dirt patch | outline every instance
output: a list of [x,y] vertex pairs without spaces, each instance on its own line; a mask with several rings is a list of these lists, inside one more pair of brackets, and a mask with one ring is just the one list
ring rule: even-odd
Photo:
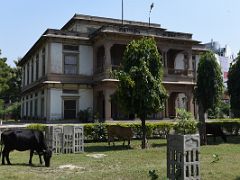
[[96,158],[102,158],[108,156],[104,154],[88,154],[85,156]]
[[63,169],[72,170],[77,170],[75,169],[79,170],[83,170],[86,168],[78,166],[70,164],[65,164],[67,165],[63,165],[59,166],[59,169]]

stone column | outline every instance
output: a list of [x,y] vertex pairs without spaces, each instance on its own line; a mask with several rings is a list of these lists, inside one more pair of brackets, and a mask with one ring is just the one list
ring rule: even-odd
[[25,85],[25,66],[24,66],[20,69],[22,69],[22,76],[21,87],[23,88]]
[[168,62],[167,58],[167,54],[168,50],[169,49],[166,48],[162,49],[161,53],[162,51],[162,56],[164,64],[164,70],[165,74],[168,74],[168,64],[167,60]]
[[111,94],[111,90],[107,89],[105,89],[104,92],[105,109],[105,118],[106,122],[108,120],[112,120],[111,113],[111,99],[110,97],[112,93]]
[[52,120],[50,119],[51,117],[51,110],[50,110],[51,108],[50,103],[51,105],[50,99],[51,101],[50,95],[51,97],[51,90],[48,86],[46,90],[44,90],[44,115],[47,119],[47,121]]
[[192,114],[193,115],[194,115],[194,111],[193,96],[193,92],[188,92],[186,93],[187,99],[187,101],[188,105],[187,103],[188,108],[188,112],[189,110]]
[[36,79],[36,60],[37,59],[33,58],[33,70],[34,68],[33,75],[33,80],[35,83]]
[[168,105],[168,99],[166,99],[166,101],[165,106],[166,104],[165,111],[165,118],[168,118],[169,114]]
[[94,46],[93,49],[93,73],[95,73],[97,68],[97,51],[98,47]]
[[105,52],[105,56],[104,69],[105,71],[111,68],[111,50],[112,44],[110,42],[106,42],[104,45]]
[[[51,73],[51,65],[52,67],[51,62],[51,52],[52,54],[51,49],[51,43],[48,43],[47,47],[46,50],[47,48],[46,53],[46,58],[47,56],[46,60],[46,64],[45,64],[47,68],[45,69],[47,70],[46,73]],[[64,59],[63,60],[64,62]]]
[[32,69],[32,65],[33,61],[32,58],[29,62],[29,84],[31,84],[33,80],[32,77],[32,71],[33,73]]
[[193,72],[192,59],[192,50],[190,50],[187,52],[188,62],[188,76],[193,76]]

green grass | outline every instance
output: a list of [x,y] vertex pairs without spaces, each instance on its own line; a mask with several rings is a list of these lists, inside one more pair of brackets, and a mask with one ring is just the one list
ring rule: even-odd
[[[160,179],[166,179],[166,140],[149,140],[150,147],[146,150],[141,150],[140,147],[141,142],[138,140],[133,141],[131,149],[122,146],[122,142],[116,142],[116,147],[108,147],[107,143],[87,143],[85,149],[85,153],[75,154],[61,154],[53,156],[50,169],[39,164],[38,156],[34,156],[33,162],[35,166],[30,166],[27,164],[29,156],[29,152],[19,152],[15,151],[10,154],[10,159],[13,165],[12,166],[6,165],[0,165],[0,179],[35,179],[69,179],[93,180],[96,179],[126,179],[133,180],[150,179],[147,171],[155,169]],[[229,141],[229,143],[219,144],[220,139],[217,139],[217,143],[213,143],[211,138],[210,145],[201,147],[200,161],[201,175],[201,179],[212,180],[218,179],[235,180],[240,180],[240,137],[232,137]],[[92,157],[88,157],[87,155],[97,153],[106,155],[105,157],[97,159]],[[219,161],[212,163],[213,159],[213,154],[217,154],[219,157]],[[63,168],[59,168],[64,165],[74,165],[76,169]]]

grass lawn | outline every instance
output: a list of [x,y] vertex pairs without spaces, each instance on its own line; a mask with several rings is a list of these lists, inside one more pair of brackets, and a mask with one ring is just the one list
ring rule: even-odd
[[[141,142],[138,140],[132,141],[132,149],[122,148],[122,142],[116,142],[116,147],[108,147],[107,143],[85,143],[85,153],[77,154],[62,154],[53,156],[50,169],[39,164],[38,156],[34,156],[33,162],[35,166],[30,166],[27,164],[29,157],[29,152],[19,152],[15,151],[10,154],[10,159],[13,165],[0,165],[0,179],[15,179],[13,180],[22,179],[62,179],[79,179],[83,180],[106,179],[112,180],[119,179],[128,179],[133,180],[150,179],[148,175],[148,170],[155,170],[159,176],[159,179],[166,179],[166,140],[154,139],[156,140],[149,140],[149,149],[145,150],[141,150],[140,147]],[[224,144],[219,144],[220,139],[217,139],[217,143],[213,143],[211,139],[210,145],[202,147],[200,156],[201,162],[201,178],[204,180],[213,180],[217,179],[228,180],[240,180],[240,137],[229,138],[229,142]],[[107,155],[101,158],[96,158],[86,155],[92,155],[95,154],[102,154]],[[217,154],[219,157],[219,161],[212,163],[214,159],[212,154]]]

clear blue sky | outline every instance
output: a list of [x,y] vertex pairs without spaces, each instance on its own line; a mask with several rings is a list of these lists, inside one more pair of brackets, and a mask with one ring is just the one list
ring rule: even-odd
[[[6,57],[10,65],[14,65],[13,61],[19,57],[23,57],[25,54],[47,28],[54,28],[59,29],[76,13],[83,14],[121,19],[121,0],[38,0],[3,0],[0,4],[0,48],[2,51],[2,57]],[[142,21],[148,22],[149,9],[152,2],[155,4],[151,14],[151,22],[158,23],[163,27],[171,31],[176,31],[193,33],[193,38],[201,41],[205,43],[214,40],[219,41],[221,45],[227,44],[231,47],[235,54],[240,50],[240,26],[239,22],[240,12],[240,0],[124,0],[124,19]]]

